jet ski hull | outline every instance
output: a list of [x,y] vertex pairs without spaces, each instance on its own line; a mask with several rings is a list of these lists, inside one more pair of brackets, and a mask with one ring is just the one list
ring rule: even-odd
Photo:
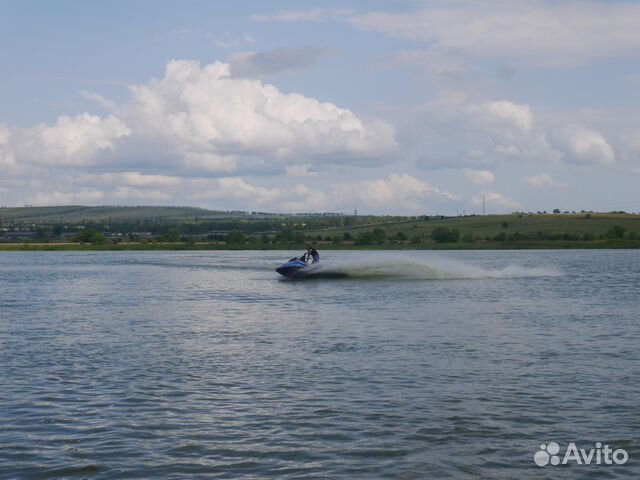
[[300,260],[292,260],[277,268],[276,272],[286,277],[294,277],[299,272],[307,267],[306,263]]

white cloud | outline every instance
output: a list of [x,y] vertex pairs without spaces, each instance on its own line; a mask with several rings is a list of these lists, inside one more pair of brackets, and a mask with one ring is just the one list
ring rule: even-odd
[[271,188],[253,185],[249,183],[240,177],[224,177],[216,180],[209,189],[192,194],[191,198],[198,200],[208,200],[241,201],[246,205],[245,209],[250,210],[256,207],[261,207],[265,205],[273,205],[283,194],[282,190],[278,188]]
[[[634,125],[638,112],[635,107],[610,109],[589,109],[564,111],[558,110],[544,110],[538,116],[529,105],[503,100],[486,100],[459,93],[448,93],[429,102],[422,110],[422,115],[412,123],[421,127],[420,140],[424,142],[423,151],[427,149],[439,151],[438,156],[427,155],[416,162],[424,168],[456,168],[465,167],[475,170],[494,170],[502,165],[513,165],[517,162],[532,162],[538,164],[562,163],[582,166],[599,165],[636,170],[640,164],[640,140]],[[450,139],[455,135],[455,143]],[[466,151],[459,151],[462,146]]]
[[253,201],[260,205],[274,202],[277,199],[282,195],[282,190],[278,188],[270,188],[251,185],[241,178],[222,178],[217,181],[219,189],[216,193],[220,196]]
[[420,202],[429,197],[434,196],[450,200],[456,200],[457,196],[441,190],[429,184],[407,174],[390,174],[387,178],[383,178],[358,182],[354,184],[342,184],[335,187],[334,195],[340,204],[352,203],[356,200],[369,207],[389,207],[393,209],[405,208],[412,209],[419,208]]
[[283,211],[304,212],[315,212],[324,211],[327,206],[325,193],[316,189],[309,188],[308,186],[299,183],[294,189],[294,195],[290,196],[296,200],[284,201],[281,205]]
[[22,129],[16,129],[10,137],[9,145],[17,161],[37,165],[60,166],[84,166],[94,164],[98,161],[98,154],[105,151],[114,151],[117,140],[131,134],[131,131],[123,121],[111,115],[103,119],[99,117],[85,113],[74,117],[64,116],[59,117],[53,126],[42,124],[32,128]]
[[5,173],[6,174],[14,174],[18,166],[15,160],[15,156],[10,146],[11,132],[8,126],[0,124],[0,165]]
[[[640,164],[640,131],[637,120],[640,115],[639,108],[631,103],[625,106],[585,108],[554,112],[548,124],[550,132],[549,137],[556,147],[565,154],[564,160],[569,163],[578,164],[598,164],[628,171],[638,171]],[[566,137],[573,137],[574,141],[582,137],[591,141],[583,140],[583,144],[591,144],[591,155],[582,154],[576,157]]]
[[464,169],[465,176],[471,181],[476,184],[481,185],[485,185],[492,184],[495,180],[494,174],[488,170],[482,170]]
[[476,206],[481,206],[484,200],[488,212],[495,211],[496,209],[501,211],[508,210],[515,210],[523,208],[522,204],[497,192],[490,191],[485,193],[484,195],[476,196],[472,197],[472,204]]
[[378,155],[395,147],[395,143],[392,126],[382,122],[365,123],[348,110],[297,94],[284,94],[275,87],[256,80],[231,78],[229,64],[216,63],[202,67],[196,61],[171,61],[167,66],[164,78],[130,88],[135,100],[125,108],[125,117],[136,134],[155,144],[165,144],[183,156],[194,153],[260,155],[278,158],[340,155],[345,157]]
[[558,187],[563,185],[555,180],[549,175],[545,173],[539,175],[524,177],[523,182],[535,188],[542,189],[550,187]]
[[285,94],[272,85],[252,80],[231,77],[229,64],[217,62],[203,67],[197,62],[176,60],[168,63],[164,78],[129,87],[133,98],[127,104],[115,105],[98,94],[83,92],[84,97],[110,109],[114,113],[104,118],[86,113],[74,116],[61,116],[51,125],[41,124],[31,128],[0,127],[0,163],[7,174],[18,175],[38,167],[55,168],[86,167],[111,164],[134,170],[143,167],[169,168],[174,171],[222,174],[234,172],[241,162],[245,172],[255,167],[262,168],[270,162],[286,161],[290,164],[324,158],[339,158],[345,162],[379,156],[396,148],[393,128],[385,122],[365,122],[349,110],[295,93]]
[[0,147],[7,145],[9,142],[10,136],[10,132],[9,128],[5,125],[4,124],[0,124]]
[[621,158],[625,163],[625,167],[636,172],[640,172],[640,131],[636,130],[635,125],[630,132],[626,132],[621,134],[620,142]]
[[[428,127],[427,135],[437,136],[431,143],[444,138],[446,148],[465,146],[469,153],[452,152],[442,156],[451,158],[450,167],[466,166],[476,169],[485,169],[493,167],[496,163],[517,160],[543,162],[558,161],[562,155],[553,148],[542,125],[536,124],[534,112],[528,104],[520,104],[506,100],[484,100],[473,98],[461,93],[450,93],[428,103],[423,110],[424,114],[419,123]],[[452,132],[455,132],[455,142],[451,142]]]
[[162,191],[152,191],[145,189],[143,190],[127,186],[122,186],[117,188],[114,192],[110,194],[111,198],[123,201],[128,201],[157,202],[167,202],[173,197],[166,192]]
[[61,191],[41,192],[27,198],[26,203],[31,205],[38,206],[73,205],[95,205],[100,203],[104,200],[105,196],[104,192],[94,189],[84,188],[79,190],[66,192]]
[[516,130],[515,133],[528,132],[533,128],[534,116],[529,104],[519,104],[505,100],[479,101],[469,97],[463,93],[450,93],[432,101],[426,105],[425,111],[445,121],[455,121],[459,120],[474,124],[476,128],[483,128],[488,131],[498,128],[504,131],[507,129]]
[[489,115],[506,122],[511,123],[523,131],[528,131],[531,129],[533,120],[533,115],[529,106],[527,105],[516,104],[508,101],[504,100],[500,101],[487,102],[484,106]]
[[515,1],[481,2],[469,0],[453,2],[436,2],[430,7],[402,13],[375,12],[354,16],[351,21],[358,28],[377,31],[391,36],[427,42],[437,47],[461,52],[469,56],[484,58],[509,58],[541,64],[554,65],[573,65],[591,59],[615,55],[637,56],[640,49],[640,37],[637,33],[640,22],[640,5],[633,3],[585,2]]
[[230,173],[235,171],[237,166],[237,161],[234,155],[222,155],[214,153],[186,152],[183,157],[185,165],[190,169],[207,172],[224,173]]
[[125,172],[115,172],[99,174],[87,174],[78,176],[73,178],[74,183],[82,184],[84,185],[88,184],[106,186],[125,186],[145,188],[168,187],[176,186],[184,183],[184,179],[177,177],[164,175],[150,174],[144,174],[134,171],[129,171]]
[[206,200],[215,202],[221,208],[238,208],[246,210],[268,209],[274,211],[305,211],[316,212],[323,211],[326,206],[325,193],[320,190],[314,189],[302,184],[298,184],[293,187],[267,187],[253,184],[240,177],[223,177],[212,182],[204,179],[194,181],[193,186],[199,189],[196,193],[191,194],[189,198],[199,201]]
[[345,164],[390,153],[396,147],[393,128],[385,122],[365,121],[346,109],[295,93],[285,94],[269,83],[230,76],[230,64],[218,63],[202,66],[197,62],[175,60],[168,63],[164,77],[131,87],[131,100],[124,104],[116,104],[95,93],[81,92],[84,98],[110,110],[110,115],[102,117],[85,113],[74,116],[61,116],[51,124],[40,124],[30,128],[14,128],[0,124],[0,164],[5,178],[55,181],[59,187],[49,192],[31,193],[42,188],[32,185],[22,192],[13,184],[11,195],[16,201],[39,205],[127,202],[183,203],[187,201],[211,201],[213,207],[247,209],[271,209],[281,211],[321,211],[328,206],[325,188],[314,188],[301,184],[286,187],[269,179],[263,185],[253,184],[241,177],[206,178],[210,176],[236,172],[280,172],[284,162],[287,177],[318,177],[312,166],[324,160]]
[[596,131],[585,127],[581,125],[571,125],[555,129],[551,134],[551,140],[554,146],[564,152],[566,160],[570,162],[582,164],[602,164],[606,165],[615,163],[615,154],[612,148],[606,140],[603,135]]
[[383,208],[387,211],[401,212],[410,209],[422,212],[435,202],[439,205],[460,199],[456,196],[406,174],[400,175],[392,174],[384,178],[336,184],[327,188],[307,185],[300,183],[290,186],[283,185],[276,187],[255,184],[242,177],[227,177],[216,179],[194,179],[188,187],[191,192],[184,197],[198,203],[206,202],[214,208],[294,212],[310,212],[351,210],[355,206],[364,211]]

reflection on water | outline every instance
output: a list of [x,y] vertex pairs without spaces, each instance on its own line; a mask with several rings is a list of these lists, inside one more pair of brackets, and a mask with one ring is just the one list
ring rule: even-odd
[[296,252],[202,252],[2,253],[0,261],[0,478],[213,478],[217,477],[420,478],[557,478],[559,467],[538,468],[532,460],[541,442],[581,443],[588,449],[598,440],[629,451],[628,465],[600,467],[572,466],[570,472],[576,478],[633,478],[640,474],[635,438],[640,425],[638,327],[640,252],[628,251],[448,252],[327,252],[322,253],[325,272],[346,272],[347,278],[283,282],[273,269]]

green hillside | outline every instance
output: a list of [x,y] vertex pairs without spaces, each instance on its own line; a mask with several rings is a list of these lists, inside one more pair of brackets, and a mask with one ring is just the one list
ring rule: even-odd
[[114,222],[122,221],[141,220],[173,221],[186,220],[196,218],[207,218],[225,216],[224,212],[213,211],[192,207],[137,206],[100,206],[96,207],[78,206],[54,206],[50,207],[30,207],[0,208],[0,219],[9,222],[40,223],[58,223],[73,224],[89,222],[106,222],[110,220]]
[[419,236],[426,239],[430,237],[433,230],[438,227],[457,229],[462,237],[469,234],[478,239],[492,238],[501,233],[512,234],[517,233],[528,236],[534,236],[538,234],[549,235],[580,234],[603,235],[615,226],[622,226],[626,231],[640,233],[640,215],[616,213],[597,213],[589,214],[581,213],[579,214],[520,214],[455,217],[443,218],[439,217],[409,219],[404,221],[384,222],[380,223],[312,231],[311,235],[332,236],[341,236],[348,232],[354,236],[361,232],[380,228],[386,231],[388,237],[392,237],[401,232],[409,238]]
[[[7,244],[76,242],[110,244],[118,248],[144,243],[153,248],[197,248],[245,248],[272,248],[299,247],[307,240],[325,248],[630,248],[640,248],[640,215],[617,212],[606,213],[520,214],[454,217],[432,216],[409,217],[351,216],[332,214],[283,215],[264,213],[226,212],[187,207],[162,207],[146,206],[128,207],[106,206],[101,207],[62,206],[44,207],[0,208],[0,243]],[[81,239],[79,232],[93,232],[101,242]]]

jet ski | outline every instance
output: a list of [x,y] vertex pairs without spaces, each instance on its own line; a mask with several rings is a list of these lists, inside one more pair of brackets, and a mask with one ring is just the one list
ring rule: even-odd
[[282,265],[276,269],[276,272],[286,277],[290,278],[295,277],[301,274],[301,271],[306,269],[311,266],[299,258],[292,258],[287,262]]
[[276,269],[277,272],[286,278],[297,279],[331,279],[344,278],[348,277],[348,273],[341,271],[337,271],[334,269],[324,269],[318,262],[314,263],[307,263],[300,258],[293,258]]

